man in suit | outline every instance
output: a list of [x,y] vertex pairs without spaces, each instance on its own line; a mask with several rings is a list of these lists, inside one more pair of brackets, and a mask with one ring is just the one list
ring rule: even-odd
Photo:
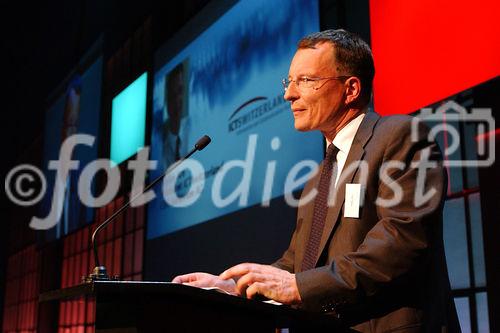
[[307,184],[301,196],[296,225],[289,247],[278,261],[271,265],[244,263],[230,268],[218,276],[202,273],[193,273],[176,277],[173,281],[198,286],[214,286],[252,298],[259,295],[287,304],[294,304],[307,310],[325,312],[336,316],[353,329],[362,332],[435,332],[459,330],[454,307],[450,295],[442,238],[442,208],[446,187],[446,174],[442,166],[440,152],[436,144],[427,140],[428,129],[407,116],[380,117],[367,109],[371,96],[374,67],[370,48],[362,39],[344,30],[328,30],[302,38],[291,64],[288,78],[284,80],[285,98],[290,102],[296,129],[300,131],[320,130],[328,143],[326,156],[317,173]]

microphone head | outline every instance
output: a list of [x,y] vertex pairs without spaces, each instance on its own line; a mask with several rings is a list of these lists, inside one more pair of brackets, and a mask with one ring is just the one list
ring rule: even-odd
[[195,148],[199,151],[203,150],[211,141],[211,139],[209,136],[205,135],[203,137],[199,139],[195,145]]

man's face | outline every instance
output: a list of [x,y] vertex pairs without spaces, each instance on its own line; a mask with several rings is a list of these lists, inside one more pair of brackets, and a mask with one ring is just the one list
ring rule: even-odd
[[[290,101],[295,123],[295,128],[300,131],[304,131],[319,130],[323,132],[328,132],[335,131],[345,111],[345,91],[343,81],[337,80],[320,80],[315,83],[315,88],[297,87],[296,82],[291,82],[283,97],[287,100]],[[304,76],[312,78],[323,77],[333,77],[342,75],[346,73],[339,73],[338,68],[334,59],[334,44],[325,42],[316,45],[314,49],[299,49],[292,60],[289,71],[289,80],[295,80]]]
[[182,71],[178,71],[170,75],[173,75],[171,76],[167,86],[166,84],[167,92],[167,111],[169,116],[170,122],[170,128],[173,133],[177,134],[179,129],[180,121],[183,112],[184,94],[184,80]]

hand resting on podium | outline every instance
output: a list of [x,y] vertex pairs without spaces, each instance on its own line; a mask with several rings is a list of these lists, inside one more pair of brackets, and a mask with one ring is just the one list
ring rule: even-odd
[[285,304],[300,304],[301,298],[297,286],[294,274],[269,265],[265,265],[250,263],[242,263],[228,269],[218,276],[207,273],[199,272],[176,276],[171,282],[184,284],[201,288],[217,287],[233,295],[246,295],[247,298],[255,299],[261,296]]

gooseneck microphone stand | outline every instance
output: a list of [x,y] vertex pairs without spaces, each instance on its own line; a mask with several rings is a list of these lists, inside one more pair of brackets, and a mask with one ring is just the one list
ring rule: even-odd
[[90,282],[98,280],[103,281],[111,279],[108,274],[105,266],[101,264],[99,259],[96,240],[97,234],[116,218],[119,215],[130,206],[130,204],[156,184],[161,181],[164,177],[178,167],[183,161],[187,159],[197,151],[201,151],[211,142],[211,138],[206,135],[199,139],[192,150],[184,157],[175,163],[171,168],[167,168],[167,170],[153,181],[140,192],[133,197],[124,205],[109,217],[93,231],[91,240],[92,242],[95,265],[92,273],[84,278],[84,282]]

